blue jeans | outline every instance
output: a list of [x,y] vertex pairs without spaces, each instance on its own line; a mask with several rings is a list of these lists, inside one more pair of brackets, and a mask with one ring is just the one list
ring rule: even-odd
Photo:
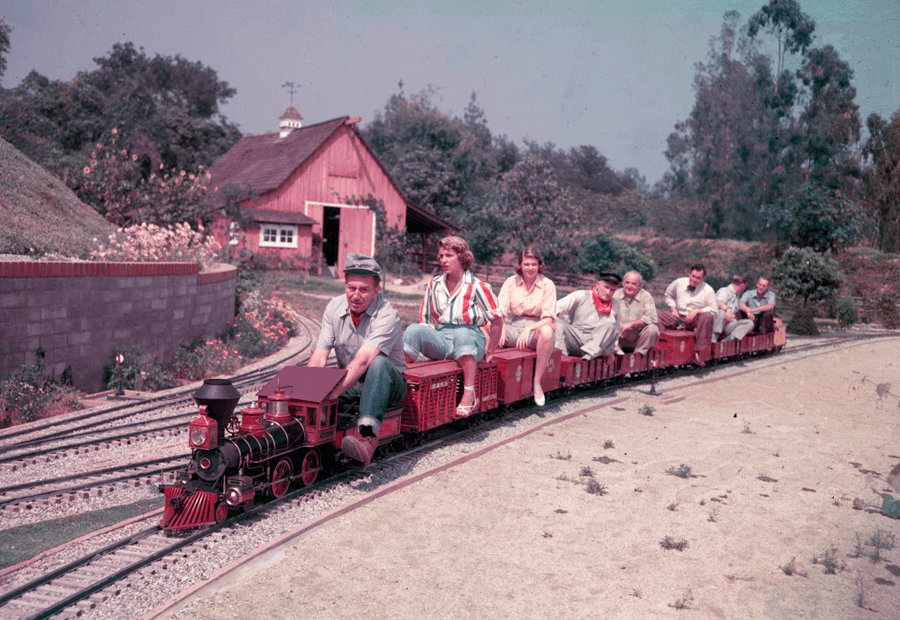
[[359,416],[356,426],[371,426],[376,437],[386,410],[400,407],[404,404],[407,388],[405,376],[397,370],[384,355],[378,355],[370,364],[365,374],[357,383],[342,394],[339,398],[340,405],[345,405],[359,398]]
[[486,337],[479,327],[471,325],[452,325],[442,324],[433,329],[429,326],[421,324],[416,324],[408,326],[404,333],[404,352],[415,361],[419,353],[432,360],[452,359],[457,361],[464,356],[473,356],[477,363],[485,357]]

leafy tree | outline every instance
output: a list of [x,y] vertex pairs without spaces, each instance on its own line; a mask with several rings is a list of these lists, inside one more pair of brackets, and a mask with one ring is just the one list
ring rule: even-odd
[[802,140],[797,146],[802,149],[802,156],[806,169],[806,179],[832,187],[841,187],[842,181],[847,175],[859,176],[858,162],[852,147],[859,139],[860,126],[859,107],[855,102],[856,90],[851,85],[853,72],[848,63],[842,60],[833,46],[827,46],[810,50],[798,76],[806,88],[806,103],[798,119]]
[[117,128],[122,142],[137,153],[146,177],[162,163],[166,168],[187,169],[210,165],[240,137],[239,129],[220,115],[218,106],[234,96],[236,91],[218,78],[214,70],[179,56],[148,56],[131,43],[117,44],[107,56],[94,59],[98,69],[80,72],[73,80],[65,82],[50,80],[34,71],[16,88],[4,92],[0,100],[0,131],[3,137],[44,166],[58,173],[80,169],[90,160],[89,154],[97,142],[113,127]]
[[501,206],[500,198],[495,191],[488,191],[478,195],[468,197],[463,210],[464,214],[461,220],[461,224],[464,228],[466,240],[477,262],[485,266],[502,257],[507,249],[507,245],[499,241],[506,240],[508,233],[507,228],[508,222]]
[[7,63],[6,56],[10,48],[10,36],[12,31],[12,27],[6,23],[4,18],[0,17],[0,79],[4,75]]
[[492,139],[482,110],[478,107],[474,92],[462,119],[452,117],[439,111],[430,99],[436,91],[433,87],[408,97],[403,93],[401,83],[401,92],[390,97],[384,109],[363,131],[364,136],[411,200],[450,219],[458,219],[457,211],[470,188],[480,180],[491,179],[496,175],[497,165],[491,149]]
[[209,200],[209,174],[201,165],[197,171],[166,169],[163,164],[144,179],[138,155],[120,147],[118,129],[113,127],[107,143],[98,142],[90,153],[91,161],[79,171],[70,173],[65,179],[68,185],[76,188],[77,196],[92,206],[109,221],[121,227],[143,223],[162,225],[185,223],[196,227],[199,222],[209,227],[216,207]]
[[577,266],[579,271],[586,274],[594,274],[604,271],[609,271],[621,274],[631,270],[640,272],[645,283],[655,278],[657,270],[656,264],[650,256],[620,240],[608,236],[602,233],[597,233],[582,244],[578,254]]
[[579,231],[584,220],[583,213],[572,202],[568,193],[556,180],[552,166],[545,160],[529,155],[522,159],[508,172],[501,177],[498,187],[502,209],[506,222],[507,249],[515,252],[525,246],[536,246],[547,264],[562,268],[569,268],[574,260],[578,248],[574,237]]
[[[670,135],[666,153],[671,169],[663,192],[698,200],[706,207],[706,235],[755,238],[765,234],[759,210],[761,205],[783,206],[804,182],[842,189],[847,196],[853,191],[860,164],[853,148],[859,137],[859,114],[851,81],[854,73],[831,45],[813,49],[815,21],[800,10],[797,0],[770,0],[742,26],[738,12],[726,13],[720,35],[712,40],[707,63],[698,63],[694,84],[697,99],[689,117],[676,124],[676,131]],[[776,38],[777,58],[775,62],[764,53],[764,32]],[[798,57],[798,71],[786,70],[788,54]]]
[[797,247],[808,247],[818,252],[829,250],[839,250],[858,242],[863,234],[869,227],[869,218],[862,208],[844,196],[842,192],[813,184],[806,184],[795,194],[789,197],[782,206],[767,205],[763,212],[764,216],[777,231],[780,238]]
[[832,302],[840,290],[843,280],[843,276],[836,261],[832,259],[830,255],[817,252],[811,248],[802,248],[790,247],[783,255],[781,259],[772,264],[772,283],[781,295],[789,299],[797,300],[800,305],[797,315],[811,317],[815,311],[813,304],[820,301]]
[[794,54],[803,53],[811,44],[814,37],[815,21],[809,16],[801,11],[799,2],[795,0],[769,0],[768,4],[764,6],[750,18],[748,25],[748,33],[751,38],[756,37],[760,31],[765,31],[776,37],[778,49],[778,63],[777,67],[778,75],[783,72],[785,56],[788,52]]
[[747,238],[754,237],[758,230],[757,211],[760,203],[773,201],[776,190],[771,177],[777,174],[783,130],[778,113],[793,102],[790,93],[784,92],[773,82],[768,59],[755,53],[751,42],[740,35],[739,14],[733,11],[726,14],[720,35],[712,40],[707,63],[698,63],[694,84],[696,99],[690,117],[676,124],[675,131],[668,137],[666,154],[671,166],[671,186],[673,194],[694,198],[706,205],[707,215],[703,235],[714,237],[725,235]]
[[878,228],[876,236],[876,244],[885,252],[900,252],[900,155],[900,109],[898,109],[887,122],[874,112],[866,119],[869,136],[862,150],[869,162],[863,174],[866,184],[866,199],[876,215]]

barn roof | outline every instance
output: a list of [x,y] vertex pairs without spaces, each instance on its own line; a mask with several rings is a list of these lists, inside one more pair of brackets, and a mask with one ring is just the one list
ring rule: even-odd
[[214,185],[221,187],[232,184],[241,187],[249,187],[259,194],[275,190],[285,182],[293,172],[302,166],[342,125],[348,125],[379,165],[389,181],[407,204],[407,232],[432,232],[438,230],[459,230],[459,227],[409,200],[362,135],[354,126],[357,119],[351,120],[349,116],[343,116],[334,119],[296,129],[282,139],[278,132],[243,136],[233,147],[215,162],[209,171]]
[[243,215],[252,221],[265,223],[276,224],[314,225],[318,222],[312,218],[300,213],[266,209],[250,208],[245,207],[241,209]]
[[244,136],[209,169],[214,184],[220,187],[231,184],[243,187],[247,185],[260,194],[275,190],[325,142],[350,118],[345,116],[296,129],[284,138],[280,138],[278,132]]

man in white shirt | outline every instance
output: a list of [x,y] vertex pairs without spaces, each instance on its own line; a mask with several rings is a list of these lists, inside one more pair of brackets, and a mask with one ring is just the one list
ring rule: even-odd
[[695,346],[694,363],[702,368],[711,357],[712,329],[718,310],[715,293],[710,285],[705,283],[706,267],[699,262],[690,268],[688,277],[676,278],[665,291],[665,301],[671,312],[658,311],[658,322],[665,329],[682,329],[694,332]]

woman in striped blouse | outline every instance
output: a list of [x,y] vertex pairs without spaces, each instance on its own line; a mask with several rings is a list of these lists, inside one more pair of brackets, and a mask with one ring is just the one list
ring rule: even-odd
[[[452,236],[440,240],[438,257],[443,273],[429,281],[420,311],[420,323],[408,327],[404,334],[404,348],[408,361],[415,361],[420,354],[431,360],[455,359],[462,368],[464,383],[463,395],[456,412],[459,417],[466,417],[475,411],[478,403],[475,392],[476,364],[483,359],[490,361],[497,346],[502,330],[502,317],[497,300],[489,285],[475,278],[469,269],[475,258],[463,238]],[[481,327],[490,324],[489,337],[486,339]]]

